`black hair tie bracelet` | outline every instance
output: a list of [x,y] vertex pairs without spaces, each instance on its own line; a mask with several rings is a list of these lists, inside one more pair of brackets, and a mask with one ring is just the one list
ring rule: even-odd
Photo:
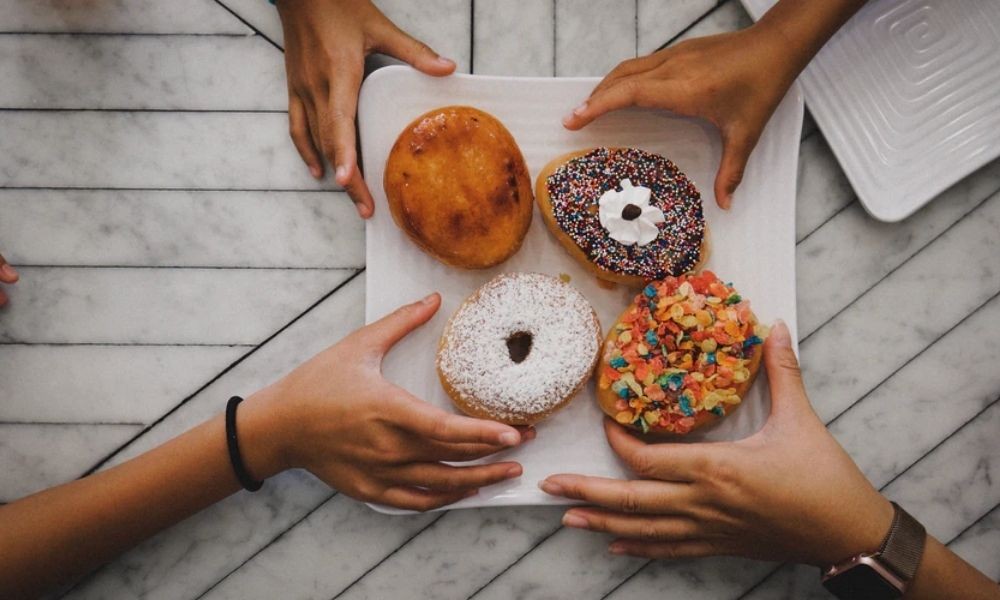
[[236,415],[237,407],[244,399],[238,396],[233,396],[227,403],[225,420],[226,424],[226,437],[229,456],[232,467],[237,478],[242,487],[251,492],[257,492],[262,486],[264,482],[254,480],[245,467],[240,453],[236,428]]

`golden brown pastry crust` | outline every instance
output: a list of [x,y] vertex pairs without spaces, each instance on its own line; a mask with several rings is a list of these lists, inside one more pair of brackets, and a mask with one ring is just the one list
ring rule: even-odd
[[475,108],[464,106],[450,106],[429,111],[412,122],[400,135],[390,152],[385,169],[384,186],[390,210],[397,225],[422,249],[445,264],[468,269],[488,268],[504,261],[518,250],[530,225],[533,210],[531,180],[522,155],[513,137],[496,118]]
[[[535,197],[544,221],[550,231],[571,256],[589,271],[601,280],[636,287],[643,285],[646,280],[642,277],[618,273],[602,268],[591,261],[587,255],[567,233],[559,226],[553,214],[551,200],[548,190],[547,181],[550,175],[566,162],[592,152],[595,148],[587,148],[557,157],[544,166],[535,180]],[[705,225],[699,261],[690,271],[696,271],[702,268],[709,253],[709,233],[707,223]]]

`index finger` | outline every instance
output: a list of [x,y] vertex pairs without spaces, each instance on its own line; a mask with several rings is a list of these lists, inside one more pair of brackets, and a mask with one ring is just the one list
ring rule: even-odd
[[625,513],[666,514],[674,514],[683,515],[688,513],[688,507],[696,503],[692,484],[686,483],[638,480],[625,480],[568,474],[559,474],[548,477],[539,484],[542,490],[550,494],[579,500]]
[[404,422],[409,430],[427,438],[441,442],[452,443],[478,443],[510,447],[521,443],[521,434],[514,427],[497,422],[453,414],[431,405],[405,392],[405,409]]
[[0,254],[0,282],[5,283],[12,284],[18,281],[19,276],[15,269],[6,261],[2,254]]
[[674,442],[650,443],[640,440],[610,418],[606,418],[604,423],[606,436],[611,447],[637,475],[643,478],[674,481],[696,481],[708,468],[709,462],[718,451],[719,443],[696,443]]

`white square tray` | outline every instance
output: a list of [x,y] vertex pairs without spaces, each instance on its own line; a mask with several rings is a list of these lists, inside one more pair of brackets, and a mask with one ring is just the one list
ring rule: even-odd
[[[426,77],[407,67],[389,67],[377,71],[364,82],[359,103],[360,132],[366,179],[376,200],[376,214],[367,224],[366,322],[376,320],[399,306],[437,290],[442,296],[442,308],[431,321],[397,345],[383,365],[386,377],[430,402],[454,411],[437,378],[434,363],[438,340],[447,319],[468,295],[499,272],[524,271],[571,275],[571,282],[593,303],[605,331],[632,298],[632,290],[604,290],[559,245],[536,212],[521,251],[499,267],[483,271],[466,271],[447,267],[422,252],[395,225],[388,210],[382,185],[384,164],[393,143],[404,127],[419,115],[434,108],[454,104],[471,105],[492,113],[504,123],[518,142],[533,178],[549,159],[576,149],[604,145],[635,146],[670,157],[700,188],[711,233],[712,251],[708,266],[745,293],[763,323],[781,317],[795,330],[794,214],[798,148],[803,110],[800,94],[793,89],[776,112],[755,151],[731,211],[727,214],[716,207],[711,187],[722,147],[712,125],[649,110],[625,110],[605,116],[578,133],[561,127],[562,115],[588,95],[598,79],[513,78],[457,75],[442,79]],[[612,477],[626,477],[626,472],[606,443],[591,382],[568,407],[537,426],[538,437],[523,447],[504,453],[502,458],[520,461],[525,470],[521,479],[482,489],[479,495],[452,506],[463,507],[559,503],[539,490],[536,483],[552,473],[573,472]],[[690,439],[738,439],[758,430],[769,412],[765,378],[760,378],[740,409],[713,429]]]
[[[1000,155],[1000,2],[993,0],[871,0],[827,44],[799,77],[808,106],[866,210],[880,221],[895,222],[904,219],[959,180]],[[741,0],[753,18],[758,20],[776,0]]]

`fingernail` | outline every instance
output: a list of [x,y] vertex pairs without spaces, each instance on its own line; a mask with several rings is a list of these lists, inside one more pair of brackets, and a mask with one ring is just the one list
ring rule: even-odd
[[584,518],[572,512],[568,512],[563,515],[562,522],[563,525],[568,527],[581,529],[585,529],[589,527],[588,521]]
[[533,428],[526,431],[522,434],[522,441],[529,441],[535,439],[537,435],[537,431]]
[[335,178],[340,182],[347,177],[348,172],[347,167],[343,165],[336,166]]
[[609,553],[616,555],[621,555],[625,553],[625,548],[621,544],[617,543],[611,543],[608,548]]
[[504,432],[499,436],[499,440],[502,445],[507,446],[513,446],[517,445],[520,441],[520,435],[515,432]]
[[509,468],[505,473],[505,477],[509,479],[514,478],[521,476],[523,471],[521,465],[514,465]]
[[562,486],[547,480],[543,480],[538,483],[541,490],[548,494],[558,496],[562,496],[564,493]]
[[441,66],[450,68],[455,66],[457,64],[449,58],[439,56],[434,60]]
[[427,305],[432,304],[434,300],[437,294],[438,293],[431,293],[425,297],[421,300],[421,304]]
[[320,179],[322,175],[322,169],[318,166],[314,165],[309,167],[310,172],[312,176],[316,179]]
[[13,278],[17,277],[17,273],[15,269],[8,263],[4,263],[0,268],[5,278]]
[[779,347],[790,347],[791,343],[790,334],[786,324],[782,319],[776,319],[768,336],[772,339],[771,343]]
[[584,112],[588,106],[588,102],[585,100],[578,105],[573,111],[573,115],[577,115],[578,116]]

